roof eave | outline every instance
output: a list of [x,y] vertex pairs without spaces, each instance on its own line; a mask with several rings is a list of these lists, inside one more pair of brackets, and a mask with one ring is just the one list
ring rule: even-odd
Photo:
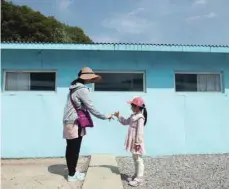
[[108,51],[159,51],[180,52],[208,52],[225,53],[229,53],[229,46],[223,45],[219,46],[211,45],[190,45],[168,44],[144,44],[112,43],[102,43],[82,44],[60,43],[14,43],[5,42],[1,43],[1,49],[21,49],[34,50],[32,49],[39,50],[98,50],[103,51],[101,50]]

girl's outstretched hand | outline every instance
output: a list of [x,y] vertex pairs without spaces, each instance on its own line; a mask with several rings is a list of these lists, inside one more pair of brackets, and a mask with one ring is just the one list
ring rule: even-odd
[[113,115],[118,118],[119,118],[120,115],[119,110],[117,113],[116,111]]
[[112,114],[108,116],[107,117],[107,118],[110,122],[110,120],[115,118],[113,118],[113,114]]

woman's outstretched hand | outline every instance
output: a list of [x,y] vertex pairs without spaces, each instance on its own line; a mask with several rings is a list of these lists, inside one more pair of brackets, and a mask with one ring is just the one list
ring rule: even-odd
[[118,118],[119,118],[120,115],[119,110],[117,113],[116,111],[113,115]]

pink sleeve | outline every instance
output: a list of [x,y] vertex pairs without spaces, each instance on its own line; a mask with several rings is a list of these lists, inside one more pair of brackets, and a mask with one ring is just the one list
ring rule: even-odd
[[138,121],[138,123],[136,133],[136,137],[135,144],[138,145],[142,145],[143,141],[144,133],[144,119],[142,118],[141,117]]
[[125,125],[129,125],[130,121],[130,117],[127,119],[123,118],[125,117],[120,116],[119,119],[118,119],[121,124]]

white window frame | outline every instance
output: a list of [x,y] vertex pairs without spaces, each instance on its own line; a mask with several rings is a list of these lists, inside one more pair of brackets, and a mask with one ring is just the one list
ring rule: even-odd
[[[217,71],[219,72],[211,72],[193,71],[194,72],[190,71],[174,71],[174,91],[177,93],[199,93],[197,94],[202,93],[207,94],[211,93],[215,93],[219,94],[220,93],[224,93],[224,91],[223,86],[224,88],[223,81],[223,72]],[[221,91],[211,91],[207,92],[199,91],[176,91],[176,81],[175,74],[198,74],[196,75],[201,74],[216,74],[220,75],[220,83]]]
[[[3,87],[2,91],[5,93],[22,93],[26,92],[31,93],[50,93],[57,92],[57,72],[58,74],[57,70],[49,69],[51,70],[37,70],[39,69],[35,70],[16,70],[6,69],[4,70],[3,71]],[[53,91],[33,91],[35,90],[31,91],[32,90],[24,91],[11,91],[5,90],[6,84],[6,76],[7,72],[20,73],[45,73],[50,72],[55,73],[55,90]]]
[[143,74],[143,91],[95,91],[95,83],[92,84],[92,91],[95,92],[106,92],[115,93],[122,92],[126,93],[125,92],[129,93],[133,92],[132,93],[134,92],[137,93],[135,92],[140,93],[146,93],[146,71],[142,70],[137,71],[125,70],[120,70],[122,71],[116,70],[94,70],[95,73],[99,75],[99,73],[113,73],[111,74],[118,73],[116,74],[123,73],[129,74],[134,73]]

